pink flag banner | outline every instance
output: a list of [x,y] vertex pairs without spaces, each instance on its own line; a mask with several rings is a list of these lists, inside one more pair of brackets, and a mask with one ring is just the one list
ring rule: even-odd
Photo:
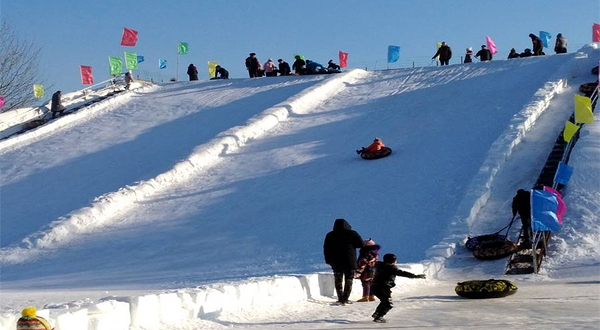
[[92,68],[91,66],[87,66],[81,65],[80,68],[81,78],[82,84],[86,85],[92,85],[93,83]]
[[556,195],[558,203],[556,214],[558,219],[558,223],[562,225],[563,221],[563,216],[566,211],[566,205],[563,200],[561,194],[556,190],[550,187],[544,185],[543,190],[546,191],[550,192]]
[[600,24],[596,23],[593,24],[592,37],[592,41],[595,42],[600,42]]
[[339,51],[339,57],[340,67],[342,68],[346,68],[347,66],[348,53],[341,51]]
[[5,102],[5,100],[3,96],[0,96],[0,108],[1,110]]
[[128,28],[124,28],[122,36],[121,45],[126,46],[135,46],[137,42],[138,36],[137,38],[138,32],[136,31]]
[[495,44],[492,39],[488,36],[486,36],[486,39],[487,47],[490,51],[493,55],[494,54],[498,53],[497,48]]

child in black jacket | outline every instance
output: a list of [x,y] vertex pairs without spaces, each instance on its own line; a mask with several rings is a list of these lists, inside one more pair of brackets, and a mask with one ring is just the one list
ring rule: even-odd
[[375,312],[372,316],[375,322],[383,323],[388,322],[383,318],[393,307],[393,303],[391,297],[391,290],[395,285],[395,276],[401,276],[411,278],[417,278],[424,279],[426,275],[418,275],[398,269],[396,265],[397,257],[393,254],[385,254],[382,262],[377,262],[375,272],[375,276],[372,282],[371,292],[380,300],[380,304],[377,307]]

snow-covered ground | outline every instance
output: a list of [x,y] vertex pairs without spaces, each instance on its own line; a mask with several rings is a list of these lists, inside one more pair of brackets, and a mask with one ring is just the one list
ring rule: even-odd
[[[190,329],[251,328],[368,329],[375,303],[331,307],[331,276],[314,274],[329,271],[322,261],[322,241],[337,217],[345,217],[364,238],[371,237],[383,246],[382,253],[395,252],[406,269],[429,274],[429,280],[400,280],[395,295],[397,308],[390,311],[388,328],[598,328],[600,305],[600,128],[597,122],[585,126],[570,162],[576,171],[564,197],[568,207],[563,230],[555,235],[540,274],[514,276],[520,291],[507,299],[483,301],[460,300],[453,292],[456,281],[502,277],[506,260],[483,263],[474,259],[460,243],[467,235],[489,233],[503,227],[510,219],[510,201],[516,189],[532,187],[559,131],[573,110],[572,98],[579,84],[596,79],[589,72],[600,55],[595,46],[584,48],[582,53],[434,68],[424,68],[369,72],[357,70],[340,75],[164,84],[155,91],[133,93],[129,100],[104,113],[0,154],[2,299],[0,323],[6,328],[25,304],[45,307],[61,330],[90,324],[90,329],[121,329],[123,319],[132,318],[133,328]],[[395,151],[389,158],[365,162],[353,152],[377,136]],[[100,304],[114,320],[101,319],[98,304],[102,297],[107,302]],[[360,294],[357,282],[354,295]]]

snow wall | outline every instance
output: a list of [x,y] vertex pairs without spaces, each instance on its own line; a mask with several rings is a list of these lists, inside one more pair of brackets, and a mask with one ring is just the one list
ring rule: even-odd
[[[161,329],[166,325],[176,325],[186,320],[199,319],[214,320],[223,312],[240,312],[247,308],[258,309],[265,309],[308,299],[331,302],[335,292],[332,274],[320,273],[316,274],[262,278],[228,284],[219,284],[200,288],[131,297],[108,297],[85,308],[73,309],[38,309],[38,315],[44,317],[58,330],[128,330],[133,327],[151,330]],[[0,330],[15,330],[19,315],[0,315]],[[421,264],[400,265],[400,267],[415,273],[422,273],[425,269]],[[362,295],[362,288],[359,281],[355,281],[351,298],[356,299]],[[406,278],[398,278],[396,281],[399,287],[406,283],[418,281]]]

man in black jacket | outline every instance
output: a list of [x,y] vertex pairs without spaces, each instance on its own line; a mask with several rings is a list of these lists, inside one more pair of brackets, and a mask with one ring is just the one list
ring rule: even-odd
[[522,227],[524,238],[523,243],[526,245],[531,243],[532,230],[531,229],[531,193],[522,189],[519,189],[513,199],[512,204],[512,213],[514,217],[518,213],[521,219]]
[[441,46],[438,49],[436,53],[431,59],[435,59],[438,55],[441,66],[445,65],[449,65],[449,60],[451,59],[452,55],[452,51],[450,47],[448,46],[446,42],[442,42]]
[[292,66],[292,69],[294,69],[296,74],[303,74],[304,72],[304,68],[306,64],[306,62],[298,55],[296,55],[295,58],[296,59]]
[[278,63],[279,63],[278,67],[280,76],[285,76],[290,75],[291,71],[289,64],[281,59],[278,59]]
[[62,105],[61,95],[61,91],[56,91],[52,96],[51,110],[52,114],[52,119],[54,119],[57,115],[62,115],[66,108]]
[[324,243],[324,252],[325,262],[332,267],[334,274],[334,282],[339,304],[343,305],[351,302],[348,301],[352,288],[354,272],[357,268],[357,263],[356,248],[363,248],[363,241],[360,235],[352,229],[349,223],[344,219],[335,219],[333,230],[326,235]]
[[229,72],[224,68],[219,65],[218,64],[215,68],[215,77],[213,78],[222,79],[229,79]]
[[474,56],[477,58],[480,58],[480,61],[491,61],[492,59],[492,54],[490,50],[489,49],[488,50],[486,45],[482,45],[481,48],[481,50],[477,52],[478,53]]
[[250,56],[245,60],[245,64],[247,69],[249,73],[249,77],[251,78],[259,76],[257,74],[260,65],[255,53],[250,53]]
[[398,269],[396,265],[397,257],[393,254],[386,254],[383,258],[383,262],[377,262],[375,270],[375,276],[372,282],[371,292],[380,300],[380,304],[377,307],[375,313],[371,316],[374,318],[373,322],[384,323],[388,322],[383,318],[393,307],[393,303],[391,297],[391,290],[395,285],[395,277],[400,276],[410,278],[417,278],[424,279],[426,275],[416,275],[412,273]]

